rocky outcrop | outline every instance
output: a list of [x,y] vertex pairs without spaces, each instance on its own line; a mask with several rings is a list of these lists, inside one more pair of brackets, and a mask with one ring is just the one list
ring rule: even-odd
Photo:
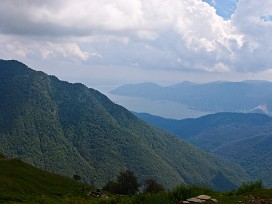
[[190,198],[185,201],[183,201],[183,204],[198,203],[205,203],[207,201],[212,201],[214,203],[218,203],[218,200],[217,199],[213,199],[211,196],[205,195],[199,195],[199,196],[192,198]]
[[100,190],[101,189],[95,189],[97,190],[90,191],[89,194],[90,195],[94,196],[92,197],[101,198],[107,198],[109,197]]

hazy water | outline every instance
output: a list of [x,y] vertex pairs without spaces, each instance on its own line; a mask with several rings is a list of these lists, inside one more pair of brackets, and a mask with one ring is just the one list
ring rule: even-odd
[[178,119],[191,118],[196,118],[205,115],[209,114],[209,112],[205,112],[197,110],[190,109],[188,106],[180,103],[166,101],[158,100],[152,100],[134,97],[120,96],[107,93],[106,95],[115,103],[120,105],[131,111],[143,113],[148,113],[153,115],[160,116],[166,118]]

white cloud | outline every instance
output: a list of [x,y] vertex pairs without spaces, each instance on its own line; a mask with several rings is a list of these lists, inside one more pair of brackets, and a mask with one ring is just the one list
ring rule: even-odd
[[9,37],[0,41],[1,50],[0,55],[4,58],[10,58],[14,59],[23,60],[23,61],[28,58],[34,58],[38,61],[39,60],[47,60],[51,59],[56,60],[67,60],[67,59],[71,60],[86,61],[93,58],[98,58],[102,59],[103,58],[98,52],[93,52],[83,51],[77,43],[73,42],[64,42],[66,43],[59,42],[55,42],[47,41],[43,42],[30,40],[23,38],[18,38],[18,42],[14,37]]
[[9,44],[6,44],[6,48],[5,46],[6,50],[10,53],[13,53],[14,54],[14,58],[19,58],[21,59],[26,57],[28,52],[28,50],[25,46],[18,42],[13,42]]
[[272,66],[271,53],[272,42],[271,38],[272,34],[272,22],[263,20],[262,17],[268,15],[272,13],[272,2],[270,1],[239,0],[237,9],[235,13],[232,17],[232,23],[235,28],[243,35],[244,43],[242,47],[236,53],[236,58],[235,65],[240,67],[241,70],[245,71],[250,70],[255,71],[259,71],[271,68]]
[[94,53],[90,53],[82,51],[79,46],[75,43],[71,43],[57,44],[49,42],[48,41],[46,45],[42,50],[41,49],[43,58],[47,58],[51,55],[57,54],[61,54],[64,57],[73,57],[78,58],[84,61],[88,60],[91,56],[93,56],[98,55]]
[[0,54],[1,58],[17,59],[21,60],[26,58],[29,51],[27,47],[22,43],[19,41],[8,36],[2,35],[0,33]]
[[33,60],[58,60],[75,59],[82,63],[104,65],[128,66],[137,64],[138,68],[159,69],[166,69],[194,71],[198,70],[212,72],[250,71],[255,72],[272,68],[271,52],[272,42],[272,22],[264,20],[263,16],[268,16],[272,14],[272,2],[267,0],[260,1],[250,0],[240,0],[235,11],[230,20],[226,20],[216,14],[215,8],[200,0],[131,0],[128,4],[127,0],[97,0],[49,0],[43,1],[21,0],[2,0],[0,6],[0,34],[6,37],[0,43],[3,49],[0,53],[6,52],[5,56],[24,58],[33,58]]

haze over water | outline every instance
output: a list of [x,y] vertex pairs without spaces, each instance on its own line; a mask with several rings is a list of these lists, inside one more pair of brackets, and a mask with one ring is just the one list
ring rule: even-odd
[[196,110],[190,108],[186,105],[179,103],[167,101],[159,100],[153,100],[134,97],[130,97],[114,95],[109,93],[105,94],[115,103],[120,105],[123,106],[129,110],[134,112],[147,113],[158,116],[166,118],[179,119],[192,118],[196,118],[205,115],[210,113],[208,112],[207,112]]

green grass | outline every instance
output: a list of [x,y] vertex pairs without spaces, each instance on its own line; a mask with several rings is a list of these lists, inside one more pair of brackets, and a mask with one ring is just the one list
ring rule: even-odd
[[[101,204],[171,204],[182,203],[182,201],[187,199],[186,192],[193,196],[192,197],[203,194],[203,193],[209,195],[213,198],[218,200],[220,204],[234,204],[239,203],[244,204],[253,203],[250,201],[254,200],[257,204],[261,200],[268,200],[272,199],[272,189],[262,189],[254,190],[247,194],[243,195],[238,195],[230,194],[230,192],[224,192],[226,193],[218,192],[213,192],[207,189],[200,187],[186,187],[182,186],[182,192],[185,192],[185,197],[177,197],[179,198],[173,196],[176,190],[169,192],[160,193],[156,194],[141,194],[131,197],[123,196],[114,196],[107,200],[100,201]],[[209,201],[204,203],[211,204],[215,202]]]
[[36,168],[19,160],[15,159],[8,160],[3,157],[0,157],[0,203],[88,203],[92,200],[91,204],[97,201],[94,198],[87,196],[86,190],[84,191],[80,189],[87,189],[91,190],[93,188],[86,185],[68,178],[47,172]]
[[264,189],[262,182],[262,181],[258,180],[260,181],[252,182],[253,181],[248,182],[245,182],[236,190],[233,192],[237,195],[243,195],[248,194]]
[[[150,204],[172,204],[181,203],[183,200],[203,194],[209,195],[218,200],[220,204],[239,203],[245,204],[250,202],[252,199],[256,200],[265,199],[272,199],[272,189],[264,189],[261,181],[251,182],[247,182],[243,184],[237,189],[230,192],[217,192],[205,187],[197,186],[189,186],[181,185],[170,191],[153,194],[146,194],[142,193],[134,196],[126,196],[112,195],[107,199],[97,199],[87,195],[88,191],[93,189],[92,187],[65,177],[50,173],[36,168],[17,159],[7,159],[0,155],[0,203],[26,203],[57,204],[61,203],[70,204]],[[205,202],[209,204],[213,202]],[[87,190],[81,190],[82,188]]]
[[[243,184],[240,188],[236,190],[231,192],[223,193],[215,195],[215,198],[219,200],[219,202],[223,204],[236,203],[240,203],[244,204],[253,203],[250,201],[254,200],[256,201],[259,200],[271,200],[272,198],[272,189],[259,188],[255,188],[257,186],[256,183],[252,183],[250,185],[251,187],[247,187],[249,186],[248,184],[250,183],[245,183],[247,184]],[[253,184],[254,188],[252,188],[251,189],[252,185]],[[263,203],[261,202],[260,202],[258,203]]]
[[187,199],[189,198],[196,197],[196,196],[205,194],[206,195],[213,195],[214,193],[215,192],[210,189],[205,187],[193,186],[188,186],[183,185],[176,187],[171,193],[171,199],[178,202],[178,201],[182,201]]

